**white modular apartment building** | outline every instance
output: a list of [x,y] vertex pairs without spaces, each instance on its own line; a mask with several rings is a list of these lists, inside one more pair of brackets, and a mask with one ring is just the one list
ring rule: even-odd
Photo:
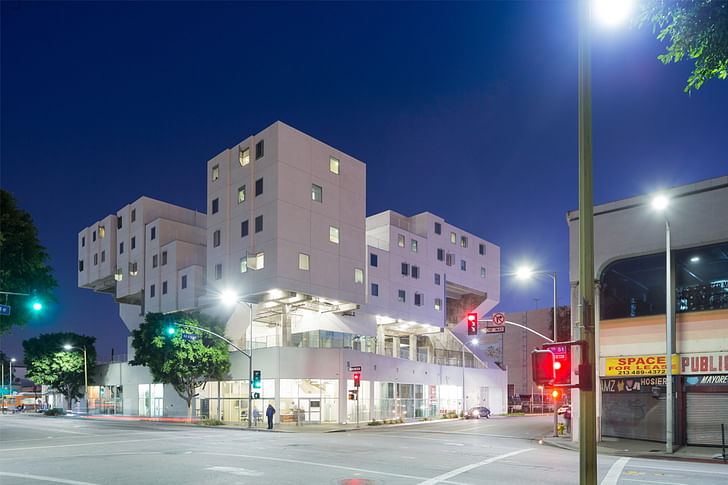
[[[359,407],[359,420],[434,417],[477,405],[488,405],[495,413],[506,411],[506,374],[467,340],[463,333],[465,312],[487,313],[499,300],[499,248],[426,212],[409,218],[389,211],[366,218],[366,172],[364,163],[282,123],[278,122],[209,160],[207,170],[206,284],[198,305],[227,318],[226,337],[242,348],[253,347],[253,368],[262,371],[262,390],[253,405],[261,411],[272,402],[281,421],[292,420],[300,414],[305,422],[352,422]],[[248,359],[232,352],[230,379],[201,388],[196,404],[197,414],[232,421],[247,420]],[[361,383],[356,400],[348,399],[353,388],[351,367],[361,367]],[[227,291],[240,296],[235,308],[224,307],[218,297]]]

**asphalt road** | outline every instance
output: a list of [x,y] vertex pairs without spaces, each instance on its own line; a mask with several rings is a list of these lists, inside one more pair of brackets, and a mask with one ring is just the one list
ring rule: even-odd
[[[190,427],[164,424],[9,415],[0,417],[0,481],[2,485],[51,483],[86,484],[321,484],[359,485],[378,484],[578,484],[578,453],[539,444],[538,438],[549,433],[551,422],[549,417],[520,417],[426,423],[411,426],[366,428],[359,431],[332,433],[290,433]],[[728,482],[728,467],[724,465],[599,456],[598,482],[602,484],[723,484]]]

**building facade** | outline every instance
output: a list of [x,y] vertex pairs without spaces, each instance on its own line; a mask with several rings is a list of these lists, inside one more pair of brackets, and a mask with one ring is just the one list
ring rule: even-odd
[[[311,422],[352,422],[358,413],[360,420],[435,417],[478,405],[487,405],[496,413],[506,411],[506,373],[483,352],[467,341],[464,317],[468,311],[488,312],[499,301],[499,248],[428,213],[407,217],[389,210],[366,218],[366,164],[278,121],[271,126],[213,157],[207,164],[207,216],[178,208],[177,218],[149,213],[144,231],[143,275],[134,292],[120,288],[127,263],[119,251],[99,274],[79,276],[79,286],[114,294],[129,329],[135,329],[149,311],[167,313],[196,307],[227,320],[225,336],[239,348],[253,348],[253,368],[261,371],[262,387],[253,407],[262,411],[270,402],[278,410],[277,419]],[[113,364],[104,369],[103,383],[118,381],[124,390],[124,413],[145,415],[186,415],[183,403],[168,386],[153,383],[145,369]],[[229,379],[206,383],[195,402],[196,415],[245,422],[248,408],[248,358],[233,351]],[[113,227],[121,212],[81,231],[79,243],[101,225]],[[122,240],[129,244],[123,225],[107,236],[118,250]],[[361,367],[361,385],[354,401],[348,398],[354,388],[352,367]],[[100,250],[79,245],[79,267]],[[225,293],[237,295],[238,304],[226,308],[219,299]],[[122,280],[111,284],[120,267]]]
[[[655,193],[595,206],[594,211],[597,345],[601,391],[598,395],[598,425],[602,435],[659,441],[666,441],[666,400],[673,399],[675,444],[718,445],[721,439],[721,424],[728,421],[728,261],[728,175],[666,190],[662,193],[670,202],[663,215],[651,207]],[[572,315],[577,315],[578,267],[578,210],[567,214],[570,233],[570,261],[572,288]],[[672,356],[673,396],[666,396],[666,306],[671,302],[674,307],[676,352]],[[671,254],[671,288],[666,289],[666,220],[670,228]]]

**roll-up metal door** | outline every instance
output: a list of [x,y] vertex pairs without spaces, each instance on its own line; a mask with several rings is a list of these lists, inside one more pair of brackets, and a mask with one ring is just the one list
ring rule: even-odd
[[721,423],[725,424],[727,436],[728,434],[728,393],[705,393],[690,392],[686,393],[687,401],[687,445],[721,445]]
[[641,440],[665,441],[665,411],[666,403],[664,395],[660,398],[656,398],[650,393],[638,393],[602,393],[602,402],[601,435],[607,436]]

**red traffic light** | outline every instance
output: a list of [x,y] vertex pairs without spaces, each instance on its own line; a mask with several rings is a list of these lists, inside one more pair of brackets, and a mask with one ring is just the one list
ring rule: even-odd
[[477,313],[468,313],[467,315],[468,335],[471,336],[478,335],[478,317]]
[[531,354],[532,358],[532,373],[534,382],[539,385],[544,385],[553,384],[555,375],[554,370],[554,354],[549,350],[533,350]]
[[360,387],[360,380],[361,376],[359,372],[353,374],[354,386],[356,387]]
[[553,400],[556,401],[560,399],[561,399],[562,395],[562,391],[561,391],[557,389],[553,389],[551,393]]

